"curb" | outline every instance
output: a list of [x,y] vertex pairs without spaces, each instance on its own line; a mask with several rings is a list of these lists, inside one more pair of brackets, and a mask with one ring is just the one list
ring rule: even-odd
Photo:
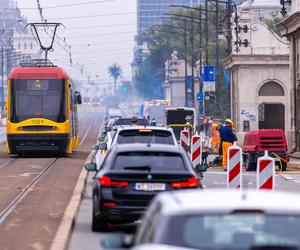
[[[62,250],[66,249],[74,224],[76,218],[79,211],[79,210],[81,199],[85,189],[88,172],[87,172],[84,167],[81,171],[70,201],[65,211],[64,215],[56,233],[53,243],[51,245],[50,250]],[[93,157],[94,151],[91,151],[89,155],[86,160],[86,162],[90,161]]]

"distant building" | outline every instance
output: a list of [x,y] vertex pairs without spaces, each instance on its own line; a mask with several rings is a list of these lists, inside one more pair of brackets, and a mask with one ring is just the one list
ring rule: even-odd
[[298,0],[293,2],[292,0],[291,11],[278,26],[279,29],[282,36],[286,37],[289,41],[289,49],[290,61],[289,63],[291,75],[290,74],[291,86],[292,86],[291,95],[292,118],[291,123],[293,134],[293,151],[297,151],[298,155],[300,150],[300,88],[300,59],[299,61],[300,55],[300,1]]
[[289,45],[286,39],[279,37],[262,22],[251,18],[252,10],[251,1],[242,4],[239,9],[240,24],[242,27],[247,26],[249,30],[239,34],[241,41],[247,39],[250,45],[246,47],[240,47],[239,53],[234,52],[225,59],[225,67],[229,72],[231,100],[231,118],[236,124],[236,129],[240,144],[242,144],[245,133],[251,130],[264,129],[283,129],[287,136],[289,148],[293,147],[292,138],[292,102],[290,97],[292,88],[290,77],[289,62]]
[[137,26],[138,30],[138,34],[139,32],[148,28],[152,25],[156,24],[161,22],[161,18],[166,14],[170,13],[170,5],[174,5],[193,6],[198,6],[201,2],[201,0],[150,0],[138,0],[137,3],[137,12],[138,18],[137,16],[138,21]]

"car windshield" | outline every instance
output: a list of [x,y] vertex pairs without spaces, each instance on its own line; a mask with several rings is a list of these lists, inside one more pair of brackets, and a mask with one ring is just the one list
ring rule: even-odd
[[143,129],[139,129],[135,130],[129,130],[121,131],[118,136],[117,139],[117,143],[119,144],[132,143],[142,143],[161,144],[165,144],[174,145],[175,143],[172,135],[173,134],[168,131],[153,130]]
[[126,170],[130,171],[136,169],[141,170],[142,167],[147,170],[168,171],[181,171],[186,169],[182,158],[180,154],[175,153],[155,152],[127,152],[125,153],[120,153],[117,157],[114,165],[114,169],[121,170]]
[[129,126],[134,125],[138,125],[142,126],[149,125],[148,121],[146,119],[140,118],[123,118],[116,120],[114,124],[114,125],[118,126],[125,125],[125,126],[127,125]]
[[166,233],[160,235],[160,243],[190,248],[215,250],[228,249],[232,250],[237,249],[241,250],[245,249],[256,249],[264,246],[276,247],[293,247],[300,248],[300,242],[299,232],[300,228],[300,217],[291,215],[268,215],[260,213],[236,213],[225,215],[194,215],[184,216],[182,215],[169,218],[167,225]]

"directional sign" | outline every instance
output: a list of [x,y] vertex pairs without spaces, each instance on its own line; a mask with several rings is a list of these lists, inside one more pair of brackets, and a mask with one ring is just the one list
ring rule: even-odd
[[204,100],[204,96],[203,92],[198,92],[197,95],[197,99],[200,103],[201,102]]
[[205,81],[204,83],[203,81],[203,86],[204,92],[214,92],[216,88],[215,87],[215,82],[213,81]]
[[207,65],[205,65],[204,68],[204,79],[202,80],[209,82],[214,82],[215,80],[215,66]]

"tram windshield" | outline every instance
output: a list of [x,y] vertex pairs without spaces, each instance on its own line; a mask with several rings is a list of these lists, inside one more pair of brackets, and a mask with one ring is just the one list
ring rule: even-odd
[[12,80],[11,85],[11,122],[20,122],[32,118],[43,118],[51,120],[57,122],[63,122],[66,120],[65,103],[65,87],[64,80],[56,79],[48,79],[44,80]]

